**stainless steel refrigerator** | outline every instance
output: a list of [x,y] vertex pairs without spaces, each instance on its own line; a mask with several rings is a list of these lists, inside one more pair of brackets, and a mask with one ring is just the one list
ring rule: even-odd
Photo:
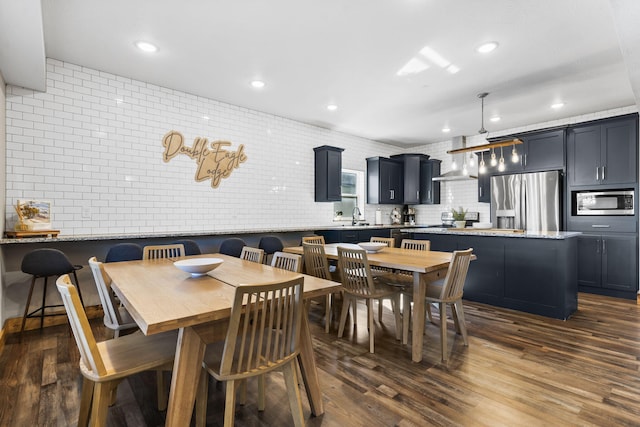
[[491,177],[491,204],[490,208],[491,220],[495,228],[516,229],[521,229],[529,231],[559,231],[561,227],[561,175],[559,171],[542,172],[495,176]]

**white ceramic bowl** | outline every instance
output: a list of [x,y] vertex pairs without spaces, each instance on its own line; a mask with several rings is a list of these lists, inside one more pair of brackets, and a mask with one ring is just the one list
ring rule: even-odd
[[388,246],[384,243],[376,242],[361,242],[357,244],[361,248],[371,253],[377,252]]
[[221,265],[223,263],[223,259],[217,258],[191,258],[193,259],[188,259],[176,261],[174,263],[175,266],[183,271],[191,273],[192,276],[201,276],[214,269]]
[[477,223],[473,223],[473,228],[483,229],[487,229],[492,228],[492,223],[490,222],[475,222]]

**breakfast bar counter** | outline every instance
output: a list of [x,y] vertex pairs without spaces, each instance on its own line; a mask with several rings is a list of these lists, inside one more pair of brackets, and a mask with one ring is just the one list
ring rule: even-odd
[[517,232],[513,230],[432,228],[404,229],[416,239],[431,241],[431,250],[447,252],[471,248],[478,259],[470,265],[464,290],[464,299],[560,319],[567,319],[577,308],[578,285],[577,280],[577,237],[582,234],[578,232]]

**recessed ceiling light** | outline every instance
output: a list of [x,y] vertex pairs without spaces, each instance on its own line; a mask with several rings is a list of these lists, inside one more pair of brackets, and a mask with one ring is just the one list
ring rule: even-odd
[[492,122],[497,122],[501,120],[501,117],[497,116],[493,116],[495,117],[491,117],[490,120]]
[[251,82],[251,86],[255,88],[262,88],[266,85],[265,84],[263,81],[259,80],[254,80]]
[[564,105],[564,103],[562,102],[558,102],[551,105],[552,110],[553,109],[559,109],[563,107]]
[[479,46],[476,50],[480,53],[487,53],[491,52],[497,48],[499,43],[495,42],[488,42]]
[[452,64],[445,69],[450,73],[453,74],[455,74],[460,71],[460,68]]
[[328,104],[326,108],[330,111],[334,111],[338,109],[337,105],[333,104]]
[[443,133],[448,133],[452,130],[450,128],[446,127],[445,126],[442,130]]
[[143,41],[139,41],[134,44],[140,49],[140,50],[151,53],[155,52],[159,49],[156,46],[151,43]]
[[210,117],[205,115],[204,116],[203,114],[202,119],[206,121],[210,120]]

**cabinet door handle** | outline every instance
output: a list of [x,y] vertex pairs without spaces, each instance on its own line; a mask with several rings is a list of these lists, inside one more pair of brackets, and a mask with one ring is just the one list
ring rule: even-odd
[[416,191],[416,199],[419,200],[420,199],[419,195],[419,191],[420,190]]
[[592,224],[592,228],[610,228],[610,225],[608,224]]
[[606,240],[604,239],[602,239],[602,253],[603,255],[606,254]]
[[600,252],[600,245],[601,247],[600,242],[601,242],[599,238],[597,241],[596,248],[596,253],[599,254]]
[[599,181],[599,167],[596,167],[596,181]]
[[527,154],[525,154],[527,153],[523,154],[524,165],[526,168],[527,162]]
[[390,190],[390,198],[392,201],[395,197],[394,196],[394,190]]
[[605,166],[602,166],[602,180],[603,182],[606,178],[605,177]]
[[482,197],[483,189],[483,187],[479,187],[479,196]]

